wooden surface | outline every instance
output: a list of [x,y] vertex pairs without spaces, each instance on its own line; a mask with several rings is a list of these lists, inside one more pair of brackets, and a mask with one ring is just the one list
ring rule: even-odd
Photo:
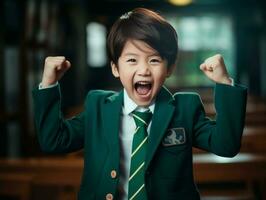
[[44,190],[34,198],[33,198],[34,188],[55,188],[57,192],[56,193],[53,199],[56,200],[65,200],[76,199],[77,194],[81,180],[81,176],[83,168],[83,161],[81,158],[77,159],[64,158],[60,157],[56,158],[52,158],[37,158],[15,159],[5,159],[0,160],[0,200],[2,195],[10,197],[14,197],[19,200],[29,200],[34,199],[38,200],[43,199],[51,199],[48,194],[48,197],[46,197],[48,190]]
[[[246,153],[241,153],[233,158],[225,158],[210,154],[205,153],[203,154],[196,154],[193,159],[194,165],[194,174],[196,182],[203,182],[214,181],[229,180],[227,181],[236,180],[259,179],[266,179],[266,156]],[[34,182],[38,183],[61,184],[80,184],[80,178],[83,168],[83,162],[82,158],[56,158],[52,157],[50,158],[36,158],[14,159],[0,159],[0,175],[9,173],[14,175],[16,174],[31,175]]]
[[228,181],[249,181],[266,180],[266,156],[246,153],[239,153],[236,157],[232,158],[225,158],[221,157],[211,154],[203,153],[205,154],[199,154],[195,155],[193,159],[194,163],[194,176],[197,183],[215,182]]
[[53,157],[49,158],[36,158],[14,159],[5,159],[0,160],[0,175],[9,174],[20,174],[27,175],[32,177],[32,183],[35,184],[59,185],[79,185],[83,168],[83,160],[80,158],[62,158],[60,157],[56,158]]
[[[30,193],[30,187],[35,185],[42,186],[71,187],[77,190],[80,183],[83,166],[83,162],[82,158],[68,157],[51,157],[47,158],[37,158],[13,159],[0,159],[0,192],[13,192],[12,187],[17,188],[26,188],[28,193]],[[235,181],[249,183],[264,183],[260,187],[262,191],[265,190],[266,170],[266,156],[246,153],[241,153],[233,158],[224,158],[209,154],[203,153],[205,154],[195,154],[193,159],[194,163],[194,173],[195,181],[199,184],[205,183],[226,182],[233,182]],[[2,188],[8,184],[9,189],[7,191]],[[18,194],[22,193],[22,191],[18,190]]]
[[250,153],[252,153],[266,155],[266,126],[262,126],[256,127],[252,126],[249,126],[245,127],[242,139],[241,146],[241,152]]
[[236,188],[218,189],[213,190],[209,188],[200,191],[202,195],[208,194],[206,195],[221,194],[225,193],[228,194],[232,194],[233,199],[243,198],[241,197],[253,200],[266,200],[266,156],[262,155],[247,153],[239,153],[236,157],[232,158],[225,158],[217,156],[212,154],[203,153],[201,154],[196,154],[194,157],[194,174],[195,180],[198,185],[211,184],[225,184],[239,183],[243,185],[242,189]]

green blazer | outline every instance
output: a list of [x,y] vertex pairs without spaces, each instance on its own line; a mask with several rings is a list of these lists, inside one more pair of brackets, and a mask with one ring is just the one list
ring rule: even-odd
[[[198,94],[194,93],[177,93],[173,95],[163,86],[157,97],[148,143],[148,151],[145,163],[145,178],[147,191],[149,199],[162,200],[199,200],[199,194],[193,180],[192,147],[197,147],[225,157],[233,157],[239,152],[245,117],[247,89],[238,85],[234,87],[216,83],[215,94],[216,121],[212,121],[206,117],[202,102]],[[97,90],[88,93],[85,102],[85,109],[81,114],[65,121],[61,113],[60,107],[61,103],[60,86],[54,88],[42,90],[34,89],[33,94],[34,100],[35,118],[40,146],[45,152],[62,153],[72,152],[84,148],[84,169],[79,194],[79,200],[96,200],[105,199],[107,194],[111,193],[116,200],[118,190],[120,153],[119,136],[120,118],[123,101],[123,92],[118,93],[110,91]],[[111,170],[116,170],[118,176],[113,179],[111,175]]]

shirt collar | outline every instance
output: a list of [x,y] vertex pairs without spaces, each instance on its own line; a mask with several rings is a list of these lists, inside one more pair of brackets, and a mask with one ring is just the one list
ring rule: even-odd
[[152,113],[153,114],[154,112],[155,105],[154,101],[155,103],[154,99],[148,107],[146,107],[138,106],[128,95],[125,89],[124,90],[124,98],[123,113],[126,115],[128,115],[135,110],[143,112],[147,110],[148,108]]

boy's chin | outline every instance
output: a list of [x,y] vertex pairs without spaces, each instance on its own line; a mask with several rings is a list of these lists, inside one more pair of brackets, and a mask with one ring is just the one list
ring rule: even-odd
[[151,101],[144,102],[142,101],[140,102],[139,100],[138,102],[134,102],[139,106],[142,107],[146,107],[150,106],[151,102]]

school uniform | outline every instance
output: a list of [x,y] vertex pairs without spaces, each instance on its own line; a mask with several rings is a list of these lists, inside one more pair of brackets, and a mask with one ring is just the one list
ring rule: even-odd
[[[233,157],[239,152],[245,117],[247,89],[236,84],[234,87],[222,84],[216,84],[214,101],[217,114],[215,122],[206,117],[201,98],[195,93],[177,93],[173,95],[163,86],[155,100],[152,121],[149,127],[148,146],[145,164],[145,184],[148,198],[157,200],[181,200],[185,199],[194,200],[200,199],[199,194],[193,180],[192,147],[194,146],[225,157]],[[84,148],[84,169],[79,194],[79,200],[118,199],[123,181],[120,176],[126,176],[122,170],[121,160],[124,148],[121,144],[121,117],[123,113],[124,91],[118,92],[98,90],[89,92],[86,98],[84,111],[79,115],[67,120],[63,119],[60,109],[61,100],[60,89],[59,85],[53,88],[42,90],[35,89],[33,93],[36,125],[40,144],[42,149],[47,152],[58,153],[66,153]]]

